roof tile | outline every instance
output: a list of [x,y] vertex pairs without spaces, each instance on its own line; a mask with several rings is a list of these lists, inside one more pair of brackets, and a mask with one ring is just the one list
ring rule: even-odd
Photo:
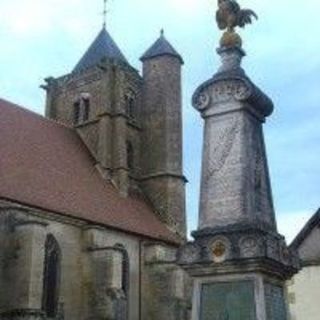
[[128,64],[127,60],[117,45],[108,32],[104,27],[98,35],[86,52],[75,67],[73,72],[80,72],[84,70],[97,65],[105,58],[110,58],[118,60]]
[[6,101],[0,98],[0,175],[1,179],[0,188],[0,197],[31,206],[40,208],[118,229],[160,240],[177,243],[178,239],[158,218],[151,208],[142,199],[133,197],[125,198],[120,197],[118,191],[107,181],[103,179],[94,166],[95,162],[81,140],[73,129],[42,117]]
[[163,31],[161,31],[161,35],[160,36],[156,41],[144,54],[140,59],[143,61],[160,56],[167,55],[171,56],[176,57],[183,63],[183,60],[181,56],[173,47],[168,41],[165,37]]

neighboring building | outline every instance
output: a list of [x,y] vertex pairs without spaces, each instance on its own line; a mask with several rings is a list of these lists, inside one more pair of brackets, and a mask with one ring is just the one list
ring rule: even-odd
[[153,46],[142,56],[143,68],[142,76],[130,65],[104,27],[88,50],[70,74],[57,78],[47,78],[44,88],[47,92],[46,119],[5,100],[0,100],[0,283],[0,319],[53,319],[82,320],[89,319],[170,320],[187,319],[189,305],[186,292],[187,279],[184,273],[175,263],[176,250],[186,239],[185,204],[185,179],[183,175],[182,158],[181,66],[184,61],[162,34]]
[[317,320],[320,318],[319,313],[320,283],[320,208],[304,227],[291,244],[291,248],[298,251],[302,266],[301,270],[292,280],[288,282],[288,293],[289,307],[291,316],[291,320]]

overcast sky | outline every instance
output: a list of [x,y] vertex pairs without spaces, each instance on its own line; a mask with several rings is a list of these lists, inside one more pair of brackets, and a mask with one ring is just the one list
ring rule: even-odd
[[[241,32],[247,54],[243,64],[247,73],[255,83],[273,99],[276,109],[265,125],[266,142],[279,229],[290,241],[320,205],[320,167],[319,163],[320,149],[320,35],[320,0],[308,0],[304,2],[288,0],[277,1],[239,0],[242,5],[254,9],[259,15],[259,21]],[[183,69],[184,147],[185,173],[189,181],[187,189],[187,202],[189,230],[195,230],[197,223],[200,169],[202,138],[202,121],[199,115],[191,106],[191,95],[198,85],[212,76],[220,63],[215,52],[220,35],[215,25],[216,0],[109,0],[108,30],[133,66],[141,70],[139,57],[158,38],[160,29],[164,28],[166,36],[186,61]],[[0,0],[0,96],[42,114],[44,110],[44,93],[38,88],[46,76],[58,76],[70,72],[100,30],[102,23],[102,0]]]

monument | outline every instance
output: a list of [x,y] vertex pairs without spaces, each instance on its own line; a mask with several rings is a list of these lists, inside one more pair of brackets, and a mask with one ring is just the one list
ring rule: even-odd
[[241,9],[235,0],[218,0],[218,9],[216,16],[218,27],[225,31],[220,41],[220,46],[217,51],[221,58],[221,65],[212,78],[200,85],[193,97],[193,106],[200,112],[204,122],[204,133],[198,231],[193,232],[194,241],[188,243],[179,250],[178,257],[179,263],[194,279],[192,320],[287,320],[287,314],[284,289],[284,282],[298,271],[298,257],[288,249],[284,237],[278,234],[273,204],[262,125],[268,116],[272,114],[274,106],[270,98],[253,83],[241,67],[241,60],[245,56],[241,38],[235,31],[235,27],[243,27],[258,16],[250,9]]

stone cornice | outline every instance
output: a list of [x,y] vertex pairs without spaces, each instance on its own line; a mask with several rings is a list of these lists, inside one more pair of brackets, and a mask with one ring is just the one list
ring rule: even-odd
[[[252,106],[262,117],[267,117],[273,112],[274,106],[270,98],[259,89],[246,75],[243,69],[239,67],[239,68],[233,70],[216,73],[213,77],[205,82],[197,88],[192,98],[192,103],[195,108],[200,111],[203,112],[211,106],[215,105],[216,101],[212,93],[207,92],[211,86],[211,92],[214,92],[214,87],[219,86],[221,84],[229,82],[231,84],[227,86],[228,94],[232,95],[235,100],[245,102]],[[217,87],[218,95],[223,94],[219,88]],[[232,81],[234,85],[231,87]]]

